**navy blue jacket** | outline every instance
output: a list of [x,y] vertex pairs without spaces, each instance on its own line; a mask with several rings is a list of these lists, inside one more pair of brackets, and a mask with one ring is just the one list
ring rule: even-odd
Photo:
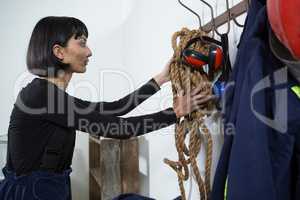
[[226,180],[227,178],[227,200],[300,200],[300,194],[300,105],[300,98],[292,91],[290,87],[300,84],[293,79],[280,61],[276,59],[269,47],[268,38],[269,27],[264,0],[252,0],[248,13],[244,30],[240,42],[237,56],[228,88],[225,94],[225,110],[224,115],[225,137],[224,144],[214,180],[211,200],[223,200]]

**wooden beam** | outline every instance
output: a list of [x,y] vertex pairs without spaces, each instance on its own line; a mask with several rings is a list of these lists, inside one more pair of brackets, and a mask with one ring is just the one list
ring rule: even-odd
[[90,175],[90,200],[110,200],[120,194],[125,193],[139,193],[139,156],[138,141],[137,137],[126,140],[122,140],[102,138],[101,139],[91,136],[89,138],[89,153]]
[[139,161],[138,163],[139,157],[139,148],[138,139],[136,138],[132,138],[127,140],[122,140],[120,144],[121,144],[121,155],[120,166],[121,170],[122,188],[122,193],[139,193],[140,186],[139,177]]
[[121,194],[122,192],[120,164],[120,140],[108,139],[102,139],[101,142],[100,146],[101,150],[100,155],[100,176],[101,184],[100,186],[102,191],[101,192],[101,200],[110,200],[117,196]]
[[[228,19],[232,20],[232,19],[237,17],[247,12],[249,4],[247,3],[251,1],[246,0],[244,0],[242,1],[236,5],[229,9],[230,14],[230,18]],[[228,11],[226,11],[214,19],[216,28],[225,24],[226,22],[227,24],[228,16]],[[201,28],[206,32],[210,32],[213,28],[213,21],[210,21]]]

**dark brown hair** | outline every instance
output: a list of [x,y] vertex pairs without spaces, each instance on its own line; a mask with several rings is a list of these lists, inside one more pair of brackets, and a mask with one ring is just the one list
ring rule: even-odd
[[50,16],[41,19],[35,26],[32,33],[29,44],[27,52],[27,67],[30,72],[36,75],[44,77],[53,77],[57,76],[57,71],[66,69],[70,66],[61,62],[53,53],[52,49],[55,44],[65,47],[69,39],[73,36],[75,36],[75,39],[83,35],[88,37],[88,31],[86,25],[81,21],[73,17],[57,16]]

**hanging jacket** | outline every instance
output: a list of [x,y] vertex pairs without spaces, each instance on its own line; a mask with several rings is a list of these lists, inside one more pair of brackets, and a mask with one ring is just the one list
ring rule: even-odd
[[212,200],[293,200],[300,199],[300,129],[300,99],[292,88],[300,84],[289,74],[285,66],[272,54],[268,43],[269,27],[266,11],[265,0],[252,0],[248,13],[244,30],[240,42],[237,57],[224,99],[225,108],[224,113],[224,144],[215,177],[212,192]]

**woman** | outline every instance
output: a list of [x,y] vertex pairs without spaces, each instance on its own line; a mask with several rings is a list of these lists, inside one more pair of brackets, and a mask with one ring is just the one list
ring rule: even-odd
[[165,110],[151,114],[125,118],[117,117],[127,113],[159,90],[161,85],[169,80],[169,63],[164,70],[138,89],[118,101],[110,102],[92,102],[84,101],[69,95],[65,92],[73,73],[85,73],[88,59],[92,54],[87,45],[88,31],[86,27],[80,20],[70,17],[47,17],[40,20],[36,25],[32,33],[27,54],[27,62],[28,70],[38,77],[21,90],[12,111],[8,132],[8,140],[7,163],[3,170],[5,178],[0,185],[0,200],[30,200],[37,199],[62,200],[71,199],[69,175],[71,171],[71,164],[75,141],[75,131],[78,130],[105,137],[123,139],[141,135],[173,124],[179,118],[195,110],[199,105],[208,101],[211,97],[201,97],[198,93],[200,89],[195,89],[189,94],[178,96],[174,103],[174,108],[169,108]]

